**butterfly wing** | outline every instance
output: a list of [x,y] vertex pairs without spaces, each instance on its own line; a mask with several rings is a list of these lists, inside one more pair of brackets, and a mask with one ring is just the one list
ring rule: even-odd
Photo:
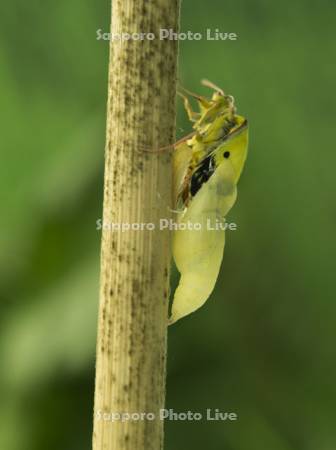
[[191,201],[187,209],[179,216],[179,229],[174,232],[173,243],[173,253],[176,265],[181,275],[180,281],[175,293],[172,306],[172,313],[169,323],[174,323],[179,319],[194,311],[204,304],[214,288],[220,268],[223,255],[225,240],[225,232],[221,229],[216,229],[215,225],[224,218],[235,202],[236,196],[236,187],[232,165],[228,162],[218,166],[210,178],[203,184]]

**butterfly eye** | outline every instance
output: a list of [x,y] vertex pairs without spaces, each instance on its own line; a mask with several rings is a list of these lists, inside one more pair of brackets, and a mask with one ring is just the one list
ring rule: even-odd
[[230,152],[229,151],[225,151],[223,156],[225,157],[223,158],[229,158],[230,154]]

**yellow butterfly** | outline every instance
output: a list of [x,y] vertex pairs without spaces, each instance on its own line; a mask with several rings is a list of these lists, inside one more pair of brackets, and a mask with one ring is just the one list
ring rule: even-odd
[[248,143],[248,126],[245,118],[236,114],[233,97],[225,94],[221,89],[206,80],[202,83],[214,89],[211,99],[186,92],[197,100],[199,112],[193,111],[188,98],[185,94],[181,94],[189,118],[193,123],[194,133],[178,142],[175,148],[173,159],[174,169],[174,199],[177,215],[178,229],[174,231],[173,242],[173,256],[181,277],[173,299],[171,315],[169,322],[171,324],[194,311],[204,304],[213,290],[218,276],[223,255],[225,240],[225,231],[219,227],[215,227],[216,223],[221,222],[234,204],[237,196],[237,184],[246,160]]

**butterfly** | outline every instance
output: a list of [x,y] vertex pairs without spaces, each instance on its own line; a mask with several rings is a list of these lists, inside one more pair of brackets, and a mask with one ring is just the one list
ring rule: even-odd
[[[213,226],[223,220],[236,201],[237,193],[237,185],[247,157],[248,139],[248,124],[245,118],[237,114],[233,97],[225,94],[222,90],[207,80],[203,80],[203,84],[214,90],[212,97],[208,98],[194,94],[186,90],[181,94],[185,108],[194,130],[191,134],[177,142],[173,155],[174,193],[174,210],[177,215],[178,226],[173,235],[173,256],[180,275],[179,283],[174,294],[169,322],[171,324],[201,307],[209,297],[215,286],[223,257],[225,241],[225,229]],[[189,98],[194,98],[198,105],[198,111],[193,110]]]

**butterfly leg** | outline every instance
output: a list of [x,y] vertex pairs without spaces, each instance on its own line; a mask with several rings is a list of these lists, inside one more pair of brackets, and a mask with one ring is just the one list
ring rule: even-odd
[[200,115],[201,114],[194,111],[193,110],[188,97],[182,93],[178,91],[178,95],[182,98],[184,103],[184,107],[187,113],[188,117],[190,121],[195,122],[199,119]]

